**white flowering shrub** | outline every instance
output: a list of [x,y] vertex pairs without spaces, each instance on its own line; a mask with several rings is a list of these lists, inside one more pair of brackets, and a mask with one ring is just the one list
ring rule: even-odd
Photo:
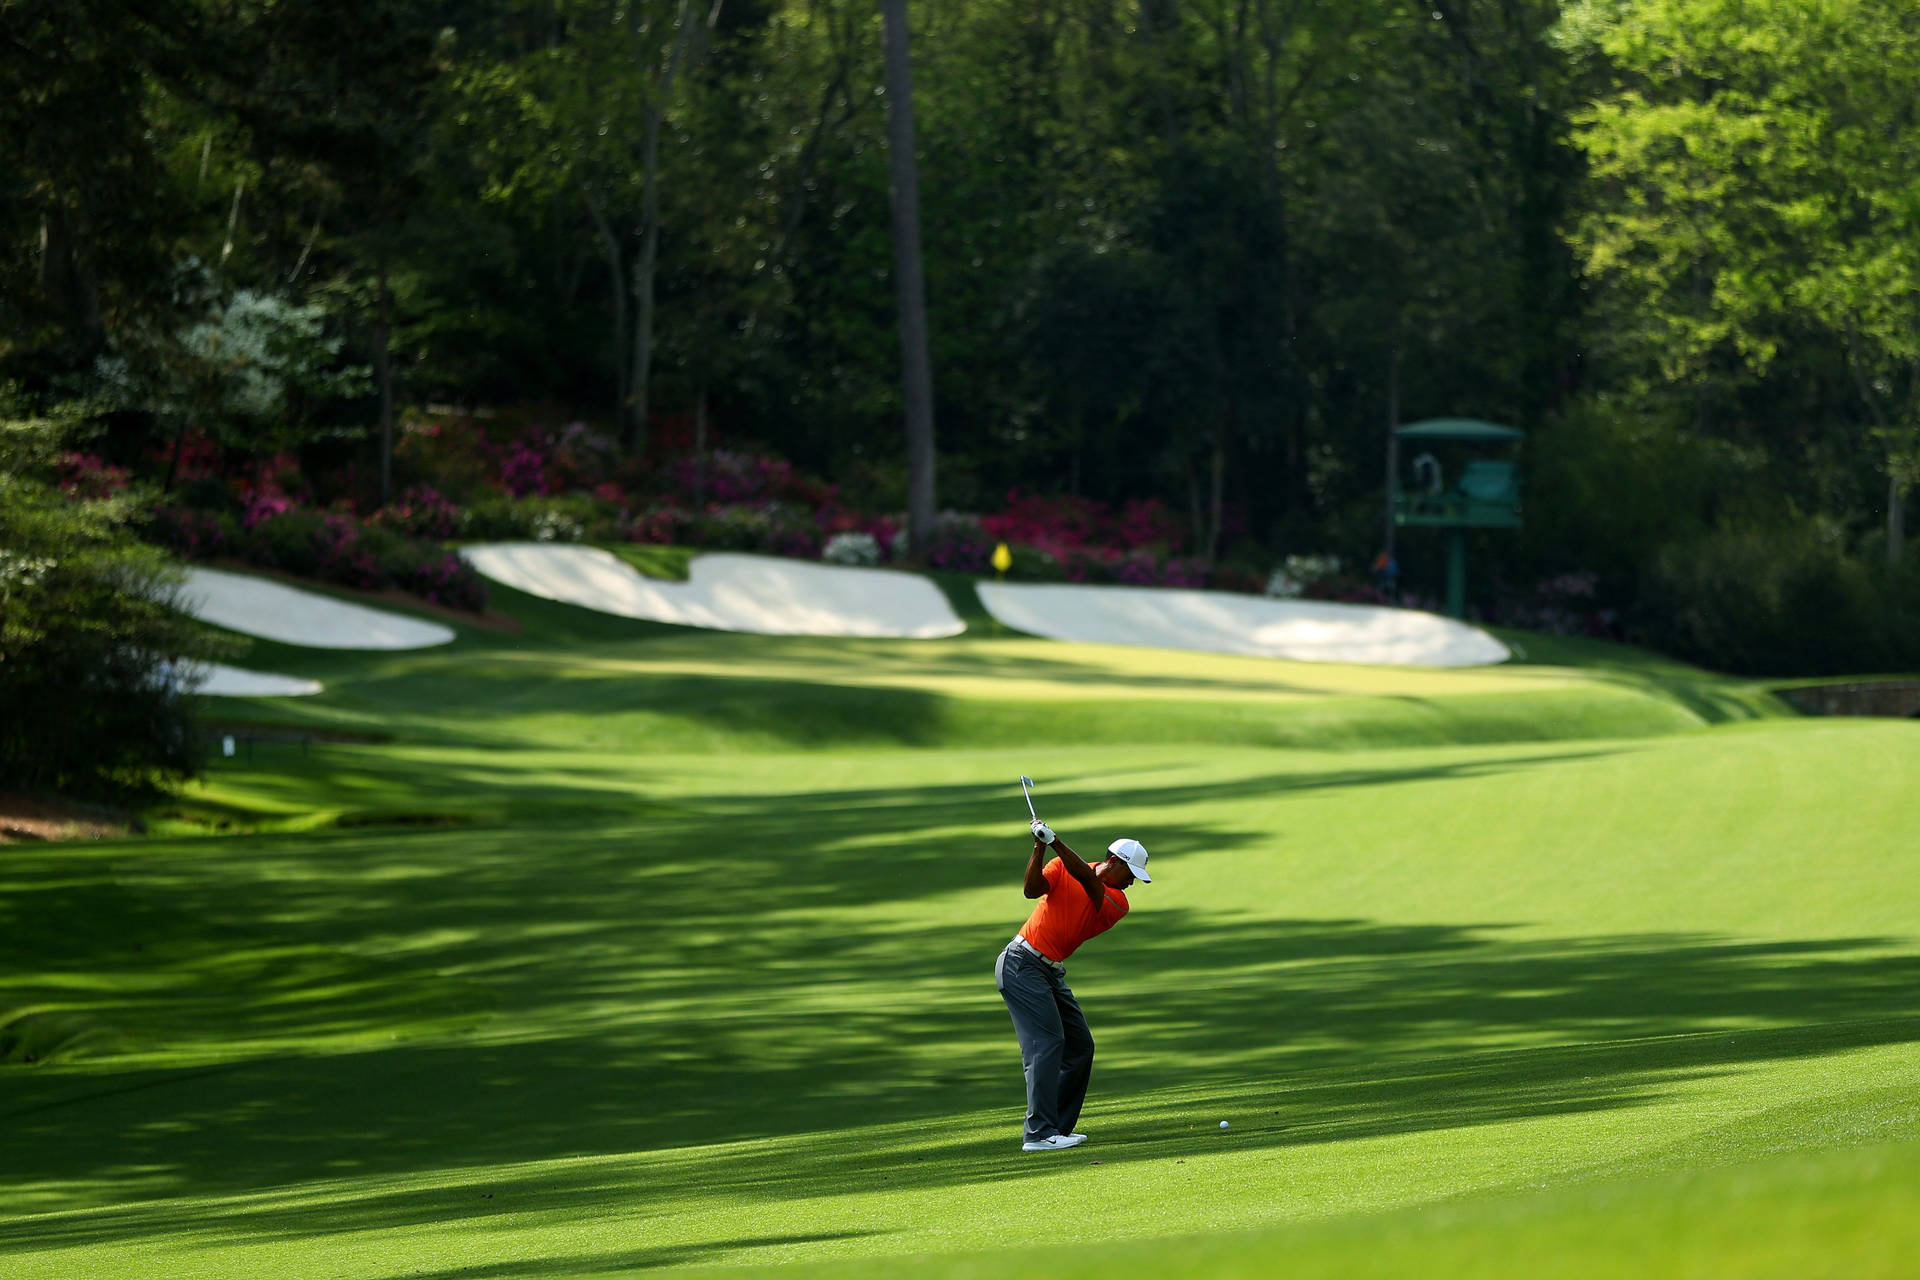
[[58,561],[52,557],[23,554],[0,547],[0,602],[4,602],[13,590],[38,586],[49,572],[58,567]]
[[1282,566],[1273,570],[1266,585],[1265,594],[1270,597],[1288,599],[1298,598],[1314,583],[1337,574],[1340,568],[1339,558],[1332,556],[1289,555],[1284,559]]
[[833,535],[826,543],[822,551],[822,559],[829,563],[854,566],[876,566],[881,558],[880,546],[876,538],[865,532],[847,531]]
[[547,510],[536,514],[531,522],[530,533],[533,540],[543,542],[579,543],[586,536],[583,523],[559,511]]
[[279,448],[297,438],[297,420],[308,402],[364,394],[370,379],[365,366],[338,366],[342,338],[326,334],[326,311],[317,304],[299,304],[277,295],[242,289],[222,298],[198,266],[190,267],[180,288],[191,318],[170,333],[136,333],[95,364],[99,389],[111,401],[210,429],[229,443],[250,448]]

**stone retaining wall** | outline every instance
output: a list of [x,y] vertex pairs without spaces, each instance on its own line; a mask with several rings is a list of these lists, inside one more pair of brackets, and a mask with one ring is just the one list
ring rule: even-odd
[[1903,718],[1920,717],[1920,680],[1898,680],[1829,684],[1775,690],[1780,696],[1805,715],[1867,716]]

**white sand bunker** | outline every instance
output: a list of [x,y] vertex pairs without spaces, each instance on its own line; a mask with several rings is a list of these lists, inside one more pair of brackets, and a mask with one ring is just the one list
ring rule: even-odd
[[1307,661],[1378,665],[1452,667],[1499,663],[1511,656],[1504,645],[1480,629],[1436,615],[1404,609],[1311,601],[1276,600],[1211,591],[1125,587],[980,583],[978,593],[986,609],[1003,624],[1046,638],[1079,642],[1147,646]]
[[446,626],[345,602],[256,577],[196,567],[187,569],[188,582],[181,594],[182,605],[203,620],[236,632],[299,646],[334,649],[394,650],[420,648],[451,642],[456,634]]
[[250,697],[305,696],[321,693],[323,687],[319,682],[273,673],[253,671],[217,663],[191,664],[178,674],[179,683],[188,692],[213,696]]
[[591,547],[534,543],[469,545],[460,552],[484,576],[535,596],[621,616],[695,627],[762,634],[918,638],[959,635],[965,628],[943,594],[927,579],[897,571],[831,566],[753,555],[718,553],[695,557],[686,584],[648,579],[609,552]]

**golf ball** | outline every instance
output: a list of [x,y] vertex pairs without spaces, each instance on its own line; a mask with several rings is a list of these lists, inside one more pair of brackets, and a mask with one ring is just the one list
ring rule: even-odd
[[1229,1122],[1224,1120],[1220,1122],[1219,1126],[1222,1130],[1229,1128]]

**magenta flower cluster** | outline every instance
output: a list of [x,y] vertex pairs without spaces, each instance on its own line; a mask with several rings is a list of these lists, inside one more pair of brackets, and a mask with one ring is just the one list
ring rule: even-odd
[[66,495],[87,499],[101,499],[123,491],[129,483],[130,477],[128,468],[107,464],[98,454],[67,452],[59,458],[58,469],[60,487]]
[[[1187,533],[1184,524],[1158,499],[1130,500],[1116,509],[1085,497],[1024,494],[1017,489],[1008,493],[1003,509],[980,519],[979,528],[990,540],[1037,551],[1056,567],[1058,576],[1069,582],[1110,582],[1128,585],[1185,587],[1224,586],[1245,589],[1243,583],[1218,581],[1201,560],[1178,557]],[[1016,573],[1023,558],[1015,556]]]
[[716,449],[702,457],[686,456],[672,463],[669,470],[672,499],[687,505],[715,504],[724,506],[770,502],[790,502],[817,509],[834,506],[838,497],[837,487],[813,481],[799,474],[787,460],[750,452]]
[[372,520],[413,538],[447,539],[459,536],[465,529],[466,518],[463,509],[430,485],[411,486],[401,494],[398,500],[375,513]]
[[232,523],[212,513],[184,507],[159,506],[149,513],[145,536],[151,541],[173,549],[185,558],[203,560],[231,554],[236,540]]
[[1130,552],[1153,547],[1166,554],[1180,551],[1185,527],[1158,499],[1134,500],[1125,503],[1118,512],[1095,500],[1075,496],[1057,497],[1023,494],[1017,489],[1008,492],[1004,509],[981,519],[981,529],[994,540],[1034,547],[1059,557],[1086,547]]
[[1117,554],[1109,564],[1112,580],[1118,584],[1161,587],[1202,588],[1209,585],[1208,567],[1198,559],[1162,558],[1146,547]]
[[293,509],[294,504],[291,498],[275,489],[263,487],[254,494],[245,507],[241,522],[243,528],[250,530],[267,520],[280,516]]
[[406,587],[414,593],[442,606],[479,613],[485,608],[486,596],[485,588],[476,572],[456,554],[448,553],[436,559],[429,559],[416,566]]
[[426,424],[415,432],[421,437],[437,441],[440,452],[461,451],[482,462],[490,474],[491,482],[507,495],[517,498],[557,495],[591,488],[616,503],[625,502],[624,492],[617,483],[604,477],[622,460],[616,440],[577,420],[557,429],[542,425],[529,426],[501,445],[473,425]]
[[[653,463],[624,455],[611,437],[580,422],[502,428],[479,416],[437,415],[408,425],[394,457],[397,470],[433,483],[415,483],[362,521],[347,496],[322,510],[291,454],[254,464],[223,486],[232,504],[216,517],[166,506],[152,513],[153,536],[192,557],[231,556],[357,587],[404,589],[455,607],[483,607],[485,591],[472,571],[438,544],[452,539],[625,540],[818,558],[828,540],[844,532],[869,535],[887,558],[965,574],[988,574],[997,544],[1011,547],[1015,578],[1259,591],[1265,580],[1183,555],[1186,525],[1157,499],[1110,505],[1083,498],[1009,492],[1001,509],[979,516],[945,513],[924,548],[908,546],[899,515],[864,511],[843,503],[839,489],[807,475],[786,460],[748,449],[721,448]],[[178,444],[178,478],[219,473],[220,452],[191,432]],[[70,463],[75,483],[114,484],[115,473],[95,459],[75,456]],[[332,477],[327,492],[364,492],[365,478],[356,471]]]
[[546,462],[544,456],[527,441],[521,440],[512,445],[500,465],[501,486],[512,496],[521,497],[545,492],[546,482],[545,476]]
[[1589,572],[1571,572],[1544,578],[1521,590],[1501,584],[1491,604],[1490,617],[1496,623],[1559,635],[1580,635],[1617,639],[1620,633],[1619,617],[1611,610],[1598,606],[1598,576]]

